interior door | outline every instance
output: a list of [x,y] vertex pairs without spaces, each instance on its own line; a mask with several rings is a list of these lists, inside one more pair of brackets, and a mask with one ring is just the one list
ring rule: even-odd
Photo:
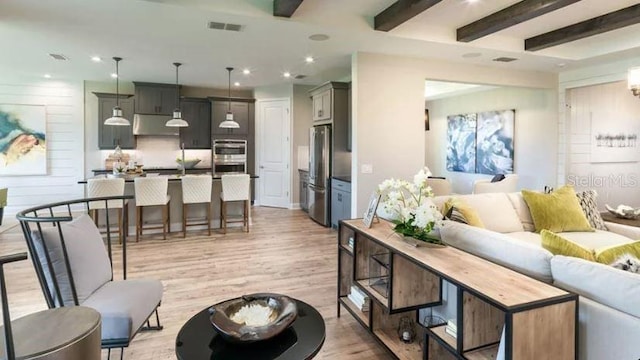
[[290,204],[290,149],[290,100],[268,100],[259,102],[258,109],[259,139],[259,173],[260,205],[276,207],[289,208]]

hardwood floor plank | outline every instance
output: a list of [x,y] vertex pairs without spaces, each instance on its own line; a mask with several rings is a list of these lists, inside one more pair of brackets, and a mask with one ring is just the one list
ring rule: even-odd
[[[340,318],[336,318],[337,236],[335,231],[316,225],[303,211],[255,207],[251,209],[253,222],[250,233],[244,233],[238,228],[230,228],[225,236],[214,229],[211,237],[206,236],[206,231],[191,231],[184,240],[180,232],[172,233],[164,241],[161,234],[143,237],[137,244],[132,236],[127,244],[128,278],[155,278],[161,280],[164,286],[163,301],[159,311],[164,330],[139,333],[125,352],[125,359],[156,360],[175,359],[174,342],[178,331],[189,318],[204,308],[227,299],[254,292],[273,292],[286,294],[304,301],[315,307],[324,316],[326,327],[326,341],[316,359],[391,359],[385,350],[344,309]],[[8,292],[11,314],[13,319],[47,308],[31,262],[31,259],[6,266]],[[26,245],[18,226],[0,234],[0,254],[26,251]],[[114,260],[115,278],[121,279],[121,248],[116,244]],[[108,358],[103,350],[103,359]],[[119,355],[119,349],[112,356]]]

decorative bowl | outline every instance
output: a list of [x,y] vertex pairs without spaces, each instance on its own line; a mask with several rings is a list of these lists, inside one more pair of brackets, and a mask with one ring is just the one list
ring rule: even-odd
[[606,209],[615,216],[620,218],[629,219],[637,219],[640,215],[640,208],[635,208],[628,206],[624,205],[620,205],[615,209],[609,206],[610,205],[605,205]]
[[[230,342],[246,344],[269,339],[279,334],[288,328],[297,317],[297,306],[295,300],[283,295],[270,293],[257,293],[244,296],[222,302],[212,306],[209,310],[211,315],[210,320],[215,330],[226,340]],[[253,326],[235,322],[231,318],[246,305],[256,305],[269,307],[271,310],[269,321],[266,325],[258,326]]]
[[[184,164],[184,168],[187,169],[191,169],[195,167],[201,160],[199,159],[185,159]],[[181,159],[176,159],[176,161],[178,164],[178,169],[182,169],[183,164]]]

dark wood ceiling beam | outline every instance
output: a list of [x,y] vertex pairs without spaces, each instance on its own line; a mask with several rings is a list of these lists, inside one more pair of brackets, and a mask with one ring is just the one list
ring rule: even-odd
[[462,42],[469,42],[515,25],[532,19],[580,1],[581,0],[524,0],[469,24],[457,29],[457,41]]
[[525,50],[530,51],[535,51],[566,43],[632,25],[640,23],[640,4],[638,4],[613,12],[584,21],[530,38],[525,40]]
[[374,29],[381,31],[389,31],[442,1],[443,0],[399,0],[378,14],[374,18]]
[[273,0],[273,15],[280,17],[285,17],[290,18],[302,2],[304,0]]

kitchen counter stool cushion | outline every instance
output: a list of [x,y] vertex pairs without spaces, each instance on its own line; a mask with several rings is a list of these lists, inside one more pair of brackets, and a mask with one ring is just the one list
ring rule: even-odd
[[[223,230],[223,233],[226,233],[227,223],[238,222],[242,222],[244,227],[246,225],[246,231],[249,232],[249,214],[250,210],[249,203],[251,197],[250,192],[250,174],[235,174],[233,175],[225,175],[221,176],[222,191],[220,195],[221,200],[220,205],[221,221],[220,226]],[[243,215],[242,220],[238,221],[229,220],[227,212],[227,202],[242,201],[243,203]]]
[[[186,227],[194,225],[207,225],[208,233],[209,237],[211,234],[211,205],[212,183],[212,177],[209,175],[187,175],[181,178],[183,208],[183,218],[182,225],[183,237],[186,237]],[[206,224],[202,223],[187,224],[187,204],[206,204],[207,208]]]
[[[87,180],[87,196],[90,198],[94,198],[114,196],[120,196],[124,195],[125,180],[122,178],[93,178]],[[128,212],[126,207],[127,201],[119,200],[109,200],[107,201],[95,201],[89,203],[89,209],[91,210],[91,214],[97,226],[99,221],[98,210],[111,209],[117,209],[118,234],[120,244],[125,236],[125,218]],[[110,224],[107,224],[107,231],[110,231]],[[125,215],[123,218],[123,209]]]
[[[136,211],[136,241],[138,241],[144,229],[157,229],[162,228],[163,232],[163,238],[166,239],[166,233],[170,231],[170,197],[167,193],[168,189],[168,177],[164,176],[156,176],[152,177],[138,177],[134,179],[134,184]],[[143,206],[162,206],[162,226],[148,227],[143,227]]]

